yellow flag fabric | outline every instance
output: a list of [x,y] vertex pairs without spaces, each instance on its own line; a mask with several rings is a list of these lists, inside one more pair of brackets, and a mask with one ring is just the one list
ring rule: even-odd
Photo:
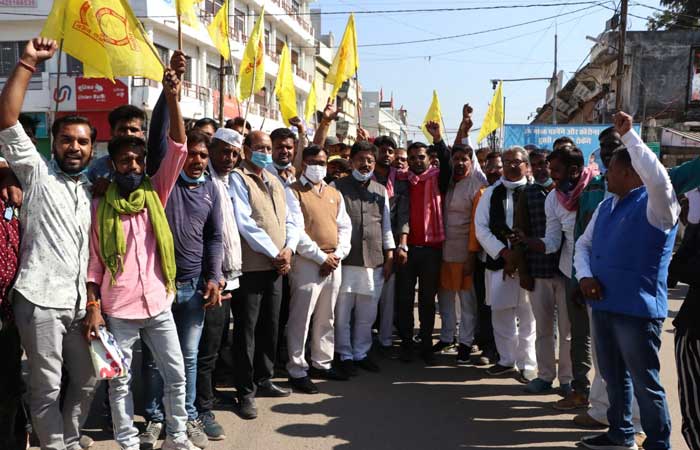
[[294,85],[290,52],[288,47],[285,43],[281,54],[278,73],[275,85],[275,91],[280,107],[280,111],[283,119],[286,126],[290,126],[290,119],[298,116],[296,100],[296,93]]
[[63,39],[63,50],[83,63],[85,77],[103,77],[111,79],[129,76],[141,76],[161,82],[163,75],[163,66],[150,41],[146,37],[127,0],[59,0],[55,4],[40,35],[54,39]]
[[482,124],[477,142],[480,142],[491,133],[499,128],[503,125],[504,117],[504,107],[502,86],[502,82],[499,82]]
[[240,102],[248,98],[253,94],[260,91],[265,83],[264,54],[264,6],[260,15],[256,22],[247,42],[239,70],[237,95]]
[[308,127],[311,120],[316,111],[317,106],[316,85],[315,80],[311,84],[311,89],[307,97],[304,112],[304,119]]
[[443,126],[443,122],[440,104],[436,90],[433,90],[433,95],[431,104],[429,108],[423,121],[421,128],[429,143],[433,143],[433,139],[431,135],[427,130],[426,125],[429,122],[434,121],[440,124],[441,134],[444,136],[445,131]]
[[335,98],[342,84],[356,74],[359,67],[359,57],[357,49],[357,38],[355,26],[354,15],[350,14],[347,25],[340,44],[325,81],[333,85],[333,90],[330,98]]
[[89,66],[93,73],[99,74],[98,77],[113,79],[114,75],[109,56],[106,49],[94,11],[90,2],[83,0],[56,0],[39,36],[59,41],[63,40],[63,51],[82,62],[86,71]]
[[201,2],[203,0],[176,0],[176,11],[182,23],[191,27],[196,28],[199,26],[199,21],[195,12],[195,5]]
[[229,1],[225,0],[212,22],[208,27],[208,31],[213,43],[226,61],[228,61],[230,57],[229,36],[229,27],[228,23],[229,7]]

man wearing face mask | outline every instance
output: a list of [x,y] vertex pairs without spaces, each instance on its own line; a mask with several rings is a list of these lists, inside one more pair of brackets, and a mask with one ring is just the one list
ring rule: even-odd
[[410,362],[413,358],[413,344],[415,285],[419,283],[418,303],[420,323],[421,356],[427,365],[434,365],[435,358],[433,352],[432,339],[435,317],[435,297],[438,291],[442,248],[445,236],[442,208],[442,201],[447,190],[451,176],[450,153],[442,137],[440,125],[436,122],[430,122],[425,126],[433,139],[433,151],[440,162],[440,168],[432,166],[427,145],[417,142],[408,147],[409,170],[398,177],[409,182],[409,201],[410,205],[409,228],[406,245],[398,246],[409,255],[406,264],[397,271],[397,283],[399,287],[397,307],[399,333],[401,338],[401,361]]
[[[473,354],[471,360],[472,365],[483,366],[499,361],[494,341],[491,313],[491,307],[486,303],[485,280],[485,270],[486,255],[476,237],[476,231],[474,218],[481,196],[488,186],[482,186],[480,190],[475,193],[472,203],[472,209],[469,233],[468,259],[465,268],[465,274],[469,274],[469,269],[473,267],[473,285],[478,307],[478,321],[475,333],[474,342],[481,354]],[[499,181],[503,174],[503,168],[500,152],[489,152],[484,158],[485,162],[482,167],[489,187]],[[478,159],[479,151],[476,152]]]
[[[409,214],[409,197],[408,192],[409,188],[407,180],[397,180],[398,170],[392,166],[396,150],[396,144],[393,138],[386,136],[378,136],[374,142],[378,149],[378,157],[375,167],[373,179],[381,184],[386,188],[390,203],[391,219],[395,242],[399,242],[394,258],[397,266],[405,265],[407,258],[407,252],[400,247],[406,246],[407,241]],[[382,350],[387,353],[392,346],[394,322],[395,292],[395,272],[384,284],[380,300],[379,313],[379,339]]]
[[[108,150],[115,170],[113,179],[104,197],[94,201],[87,288],[89,304],[105,314],[107,325],[124,354],[127,364],[131,365],[133,345],[140,336],[151,351],[164,382],[164,402],[170,406],[166,411],[166,438],[162,448],[190,450],[194,448],[187,436],[187,413],[185,407],[186,380],[183,359],[171,306],[175,292],[177,268],[173,238],[166,216],[165,207],[187,157],[186,136],[178,100],[180,81],[175,71],[166,68],[163,84],[170,117],[169,150],[155,175],[149,178],[145,173],[146,144],[142,138],[131,136],[118,137],[110,141]],[[122,448],[132,448],[139,445],[138,431],[133,422],[133,401],[129,375],[111,379],[109,392],[115,439]],[[102,323],[101,314],[93,323]]]
[[515,214],[519,196],[528,183],[526,175],[528,171],[529,163],[527,153],[522,147],[512,147],[503,154],[503,176],[499,182],[486,189],[477,206],[475,220],[476,236],[487,255],[485,279],[487,298],[487,303],[491,305],[493,330],[497,349],[500,356],[498,363],[486,371],[493,376],[517,372],[520,381],[533,378],[536,367],[535,342],[535,322],[528,296],[520,287],[515,262],[516,254],[507,240],[512,237]]
[[[294,208],[301,213],[295,221],[302,226],[297,251],[290,274],[291,298],[287,328],[288,362],[286,367],[289,374],[289,381],[293,388],[309,394],[317,393],[318,389],[310,378],[347,380],[347,375],[331,367],[334,351],[334,310],[341,283],[341,261],[350,252],[351,224],[341,193],[324,182],[327,155],[321,147],[313,145],[303,150],[303,175],[289,187],[297,204]],[[308,367],[305,355],[307,336],[311,333],[311,348],[310,357],[312,368]]]
[[377,153],[376,146],[366,141],[358,141],[351,148],[352,175],[339,180],[333,183],[343,196],[346,209],[352,224],[351,245],[350,254],[343,260],[342,273],[342,282],[336,306],[335,345],[340,361],[340,368],[346,375],[355,375],[356,365],[368,371],[375,372],[379,371],[379,367],[368,355],[372,342],[371,328],[376,318],[378,304],[384,282],[389,278],[393,269],[393,256],[395,247],[391,224],[390,200],[383,186],[372,179]]
[[[185,365],[186,389],[187,430],[189,439],[199,448],[204,448],[209,443],[202,424],[198,419],[198,412],[195,406],[198,350],[207,308],[221,308],[220,290],[224,285],[221,269],[223,256],[221,199],[214,183],[205,173],[209,158],[208,148],[209,136],[200,131],[192,130],[187,135],[188,154],[176,184],[171,193],[165,211],[173,236],[177,271],[176,280],[177,289],[172,310]],[[159,400],[163,395],[162,379],[158,374],[145,373],[147,381],[145,392],[146,401],[157,405],[158,410],[162,408]],[[156,415],[164,415],[159,410]]]
[[472,203],[476,194],[486,183],[486,177],[475,162],[475,153],[470,146],[458,144],[453,147],[451,160],[452,178],[445,199],[445,241],[443,247],[442,262],[440,276],[440,288],[438,296],[442,326],[440,339],[433,348],[436,353],[452,345],[457,331],[456,297],[460,303],[460,313],[457,362],[463,364],[469,362],[477,319],[477,303],[474,295],[472,277],[473,268],[466,267],[469,260],[465,250],[468,246],[470,225],[472,218]]
[[[568,395],[571,389],[572,372],[570,350],[571,343],[569,317],[567,311],[565,280],[558,269],[559,252],[544,254],[533,251],[524,251],[518,267],[521,287],[529,291],[537,328],[536,347],[538,377],[528,383],[526,392],[536,394],[551,390],[553,380],[558,376],[561,395]],[[549,151],[534,148],[529,157],[534,183],[524,189],[518,201],[514,228],[520,235],[535,239],[544,239],[547,225],[546,199],[555,186],[550,173],[548,159]],[[558,331],[559,353],[558,368],[556,364],[556,335],[553,323],[557,323]],[[520,246],[516,246],[517,251],[523,252]]]
[[291,267],[291,260],[299,239],[298,230],[299,225],[294,222],[295,213],[292,195],[273,174],[264,169],[272,162],[272,143],[270,137],[262,131],[253,131],[246,136],[243,144],[245,158],[232,174],[230,194],[233,199],[236,219],[241,238],[242,256],[243,265],[238,298],[232,306],[234,319],[233,352],[234,369],[240,416],[245,419],[257,418],[256,396],[283,397],[290,395],[289,391],[274,384],[272,378],[277,347],[280,307],[282,299],[282,277],[288,273]]
[[[95,133],[88,120],[77,116],[60,117],[52,125],[53,144],[52,149],[53,159],[46,163],[18,121],[27,88],[37,67],[53,57],[57,49],[57,42],[44,38],[36,38],[28,42],[0,95],[0,152],[19,181],[24,193],[20,222],[22,237],[20,244],[20,262],[12,291],[13,311],[20,337],[29,365],[30,408],[35,430],[42,448],[74,448],[79,445],[79,429],[87,415],[96,382],[89,354],[87,335],[97,330],[94,319],[99,318],[99,311],[86,305],[85,279],[89,250],[90,209],[90,192],[85,170],[92,156]],[[64,393],[60,385],[63,369],[70,375]],[[87,321],[92,326],[85,334],[82,327]]]

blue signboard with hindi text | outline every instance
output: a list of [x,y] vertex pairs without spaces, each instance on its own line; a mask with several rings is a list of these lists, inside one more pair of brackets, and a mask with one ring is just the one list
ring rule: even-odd
[[[550,125],[543,124],[525,125],[521,125],[517,124],[513,125],[505,124],[504,149],[515,145],[522,146],[533,144],[540,148],[552,149],[552,145],[557,138],[564,136],[570,137],[578,148],[583,152],[585,161],[588,162],[593,152],[599,148],[598,135],[605,129],[613,125],[610,124],[593,125],[583,124],[572,124]],[[640,124],[635,124],[634,128],[639,134],[640,130]]]

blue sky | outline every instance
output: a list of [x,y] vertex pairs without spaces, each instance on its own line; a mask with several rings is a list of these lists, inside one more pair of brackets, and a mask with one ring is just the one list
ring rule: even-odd
[[[396,108],[402,105],[407,109],[410,124],[419,125],[428,109],[433,89],[437,89],[449,135],[460,123],[462,105],[467,102],[473,105],[475,128],[480,125],[493,93],[489,79],[550,77],[553,70],[554,36],[556,27],[559,37],[559,69],[565,71],[565,82],[582,63],[593,43],[585,39],[586,35],[596,36],[603,31],[605,23],[613,14],[612,10],[599,6],[576,12],[592,5],[575,4],[561,6],[468,11],[378,14],[356,14],[358,45],[428,39],[487,30],[553,16],[559,17],[511,29],[440,41],[391,46],[361,47],[359,78],[364,90],[383,90],[386,100],[393,91]],[[505,6],[550,3],[574,3],[578,0],[320,0],[311,4],[325,11],[354,11],[485,6]],[[507,123],[528,123],[530,115],[545,101],[546,81],[504,83]],[[342,35],[348,15],[322,15],[322,32],[334,31],[337,43]],[[629,13],[645,17],[654,11],[632,1]],[[645,21],[630,16],[628,30],[645,30]],[[422,139],[422,132],[412,126],[409,139]],[[658,8],[658,0],[647,0],[642,3]],[[604,5],[614,9],[616,3],[609,1]]]

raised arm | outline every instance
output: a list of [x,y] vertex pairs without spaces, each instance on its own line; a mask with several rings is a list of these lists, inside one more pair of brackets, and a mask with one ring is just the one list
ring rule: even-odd
[[53,57],[57,48],[56,41],[50,39],[38,37],[28,42],[21,57],[6,83],[0,95],[0,130],[3,130],[16,124],[18,120],[22,107],[26,91],[33,74],[36,70],[37,65]]
[[329,129],[331,124],[337,117],[338,113],[335,105],[333,100],[329,99],[323,111],[322,116],[321,122],[318,127],[314,135],[313,144],[323,147],[325,140],[328,135]]
[[618,112],[613,119],[617,130],[629,153],[632,165],[646,187],[648,195],[647,218],[650,224],[661,230],[668,230],[676,224],[680,213],[680,206],[677,200],[668,172],[656,156],[646,145],[632,127],[632,117],[624,112]]

